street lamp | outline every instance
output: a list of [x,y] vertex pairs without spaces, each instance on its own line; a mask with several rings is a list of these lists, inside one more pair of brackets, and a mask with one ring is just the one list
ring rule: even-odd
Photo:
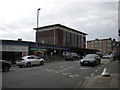
[[42,8],[38,8],[40,9],[37,9],[37,27],[38,29],[39,21],[39,10]]

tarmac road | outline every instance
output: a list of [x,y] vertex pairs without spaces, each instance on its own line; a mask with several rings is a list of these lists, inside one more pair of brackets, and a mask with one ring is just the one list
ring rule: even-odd
[[[63,61],[55,62],[45,63],[45,65],[41,66],[37,66],[26,68],[20,68],[16,66],[12,68],[9,72],[6,72],[2,73],[2,88],[75,88],[81,88],[85,81],[89,79],[91,77],[96,75],[100,75],[105,67],[107,67],[107,62],[108,64],[109,60],[102,60],[102,64],[98,65],[94,67],[85,66],[81,66],[79,63],[79,61]],[[115,73],[118,72],[114,70],[115,68],[114,69],[108,66],[108,68],[111,68],[111,72]]]

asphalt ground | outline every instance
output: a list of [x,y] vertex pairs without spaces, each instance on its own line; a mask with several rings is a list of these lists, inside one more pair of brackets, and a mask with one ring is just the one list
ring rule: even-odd
[[[37,66],[26,68],[20,68],[16,66],[12,67],[10,71],[2,73],[2,87],[5,88],[70,88],[74,89],[81,88],[85,88],[82,86],[86,83],[85,82],[89,81],[90,78],[93,77],[101,75],[102,71],[107,67],[107,68],[110,72],[110,73],[114,74],[118,71],[116,71],[117,67],[112,68],[112,66],[116,66],[117,65],[113,63],[109,64],[109,60],[102,60],[102,62],[101,64],[94,67],[85,66],[81,66],[79,63],[79,61],[61,61],[45,63],[45,65],[41,66]],[[90,83],[92,83],[91,81]]]

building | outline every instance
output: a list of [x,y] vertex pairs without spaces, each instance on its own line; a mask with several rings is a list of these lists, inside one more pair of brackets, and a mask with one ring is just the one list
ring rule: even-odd
[[119,42],[114,39],[113,40],[110,38],[108,39],[98,39],[87,41],[87,48],[90,49],[95,49],[100,51],[100,54],[109,54],[113,52],[115,52],[120,49],[120,42]]
[[17,40],[0,40],[0,57],[1,55],[0,59],[7,60],[13,63],[11,64],[14,64],[17,59],[23,56],[28,55],[35,55],[33,54],[38,55],[43,57],[47,57],[50,60],[60,60],[64,59],[63,54],[65,52],[75,52],[79,54],[79,55],[83,55],[89,53],[96,53],[97,51],[98,50],[85,49],[83,48],[69,47],[54,45],[40,43],[34,42],[25,41],[19,40],[21,41]]
[[36,42],[48,44],[55,45],[70,47],[86,48],[86,36],[87,34],[74,29],[68,27],[60,24],[54,24],[56,25],[51,25],[42,27],[34,28],[35,31],[36,29]]

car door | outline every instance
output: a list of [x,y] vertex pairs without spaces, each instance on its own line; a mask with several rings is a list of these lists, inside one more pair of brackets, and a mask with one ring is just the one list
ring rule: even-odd
[[34,57],[31,56],[26,59],[28,59],[28,63],[29,61],[32,65],[36,63],[35,62]]
[[40,60],[39,62],[39,57],[35,56],[34,55],[34,60],[35,64],[39,64]]
[[36,57],[36,64],[40,64],[40,57]]

